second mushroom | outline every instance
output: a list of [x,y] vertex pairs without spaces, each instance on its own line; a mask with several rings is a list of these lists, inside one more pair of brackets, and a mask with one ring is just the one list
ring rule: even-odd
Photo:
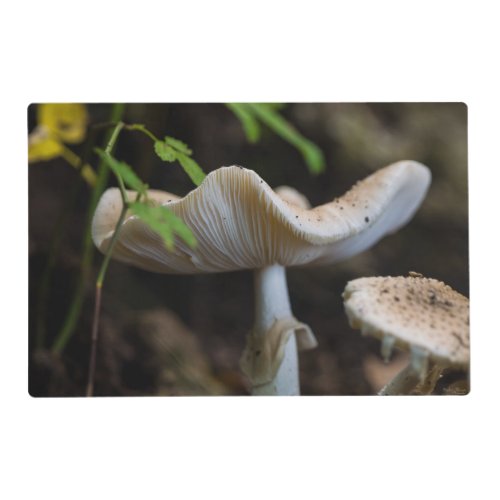
[[388,361],[394,347],[410,351],[410,363],[395,378],[390,381],[379,391],[378,395],[431,394],[444,368],[454,368],[467,372],[469,364],[469,300],[442,282],[412,272],[410,276],[358,278],[348,283],[343,294],[345,310],[352,327],[361,329],[363,335],[369,335],[381,340],[382,344],[381,350],[384,361]]
[[[300,395],[297,350],[316,347],[316,341],[311,329],[292,315],[286,280],[285,268],[290,266],[327,265],[346,259],[367,249],[387,234],[393,233],[409,221],[425,197],[431,178],[429,168],[415,161],[401,161],[379,170],[358,183],[344,195],[326,204],[311,209],[305,197],[290,188],[280,188],[274,191],[253,171],[236,166],[219,168],[209,174],[200,186],[181,198],[167,192],[151,191],[149,197],[168,207],[190,227],[199,243],[194,250],[178,239],[173,251],[167,250],[160,237],[136,216],[130,215],[124,221],[112,257],[118,260],[153,272],[183,274],[222,272],[252,269],[255,275],[255,322],[241,360],[241,368],[250,380],[253,395]],[[106,252],[112,238],[122,205],[119,189],[111,188],[102,195],[93,220],[93,240],[101,252]]]

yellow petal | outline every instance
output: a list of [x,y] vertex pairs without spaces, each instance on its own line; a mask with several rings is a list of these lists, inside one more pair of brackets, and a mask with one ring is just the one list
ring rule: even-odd
[[30,163],[32,162],[45,161],[53,159],[61,155],[64,146],[56,139],[47,134],[47,131],[42,127],[38,127],[29,135],[28,155],[28,159]]
[[87,108],[82,104],[71,104],[57,103],[55,104],[42,104],[38,105],[38,124],[44,127],[55,137],[66,143],[78,143],[83,141],[85,137],[86,127],[88,120]]

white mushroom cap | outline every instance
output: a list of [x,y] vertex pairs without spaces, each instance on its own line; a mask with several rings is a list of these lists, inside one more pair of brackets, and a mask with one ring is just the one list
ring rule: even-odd
[[277,195],[286,203],[290,204],[302,209],[310,209],[311,207],[310,203],[306,197],[295,189],[289,186],[279,186],[274,190]]
[[379,277],[359,278],[348,283],[343,294],[345,309],[352,327],[361,329],[363,334],[382,339],[388,336],[394,338],[396,346],[405,349],[416,347],[428,352],[430,360],[449,366],[467,368],[469,361],[469,300],[444,283],[434,279],[419,277],[403,277]]
[[[343,196],[328,203],[311,209],[305,208],[304,200],[291,199],[285,194],[281,198],[253,171],[234,166],[220,168],[208,174],[202,184],[182,198],[169,193],[149,192],[154,199],[167,206],[188,225],[199,243],[194,250],[178,239],[174,251],[167,250],[160,237],[138,218],[132,214],[125,219],[113,253],[115,259],[152,271],[167,273],[219,272],[260,268],[274,264],[286,266],[333,263],[347,258],[367,249],[384,236],[395,231],[408,222],[422,202],[430,183],[431,176],[428,167],[413,161],[402,161],[381,169],[358,183]],[[108,248],[122,204],[119,191],[115,188],[105,192],[99,203],[94,216],[92,231],[94,242],[103,253]]]

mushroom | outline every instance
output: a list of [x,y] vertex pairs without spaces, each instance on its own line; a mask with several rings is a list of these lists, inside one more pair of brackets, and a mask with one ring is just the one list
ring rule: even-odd
[[348,283],[343,294],[345,310],[352,328],[361,329],[362,334],[372,336],[382,341],[381,350],[382,357],[387,362],[394,347],[410,351],[410,363],[384,387],[379,391],[380,395],[408,394],[412,391],[421,394],[431,393],[444,368],[456,368],[467,371],[469,364],[469,300],[442,282],[411,272],[409,276],[359,278]]
[[[318,264],[331,264],[364,251],[384,236],[395,231],[408,222],[421,203],[430,183],[430,173],[427,167],[412,161],[402,161],[381,169],[358,183],[344,195],[326,204],[310,209],[304,197],[291,188],[282,188],[276,193],[253,171],[237,166],[223,167],[209,173],[202,184],[182,198],[166,192],[152,191],[147,196],[168,207],[190,227],[198,242],[194,250],[178,239],[173,251],[167,250],[160,237],[135,215],[128,215],[124,221],[113,252],[114,259],[154,272],[184,274],[220,272],[250,269],[255,271],[255,322],[241,360],[242,369],[252,382],[253,394],[299,394],[297,349],[314,348],[317,343],[309,327],[292,316],[286,281],[285,267]],[[104,193],[95,212],[93,223],[93,240],[101,252],[107,252],[122,205],[119,189],[111,188]]]

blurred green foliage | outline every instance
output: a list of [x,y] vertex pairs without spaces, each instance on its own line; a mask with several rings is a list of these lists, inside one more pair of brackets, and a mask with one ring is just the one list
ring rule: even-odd
[[174,235],[178,235],[182,239],[191,247],[196,247],[196,240],[194,235],[188,226],[170,210],[163,206],[151,206],[146,202],[144,203],[134,202],[129,205],[132,212],[143,220],[153,230],[161,236],[166,246],[169,250],[173,250],[174,246]]
[[297,148],[302,155],[305,162],[312,174],[318,174],[324,171],[325,165],[325,160],[321,149],[309,140],[304,137],[278,112],[282,105],[263,103],[230,103],[226,104],[241,122],[245,133],[249,142],[255,143],[261,138],[261,131],[260,122],[266,125],[274,132],[283,139]]

